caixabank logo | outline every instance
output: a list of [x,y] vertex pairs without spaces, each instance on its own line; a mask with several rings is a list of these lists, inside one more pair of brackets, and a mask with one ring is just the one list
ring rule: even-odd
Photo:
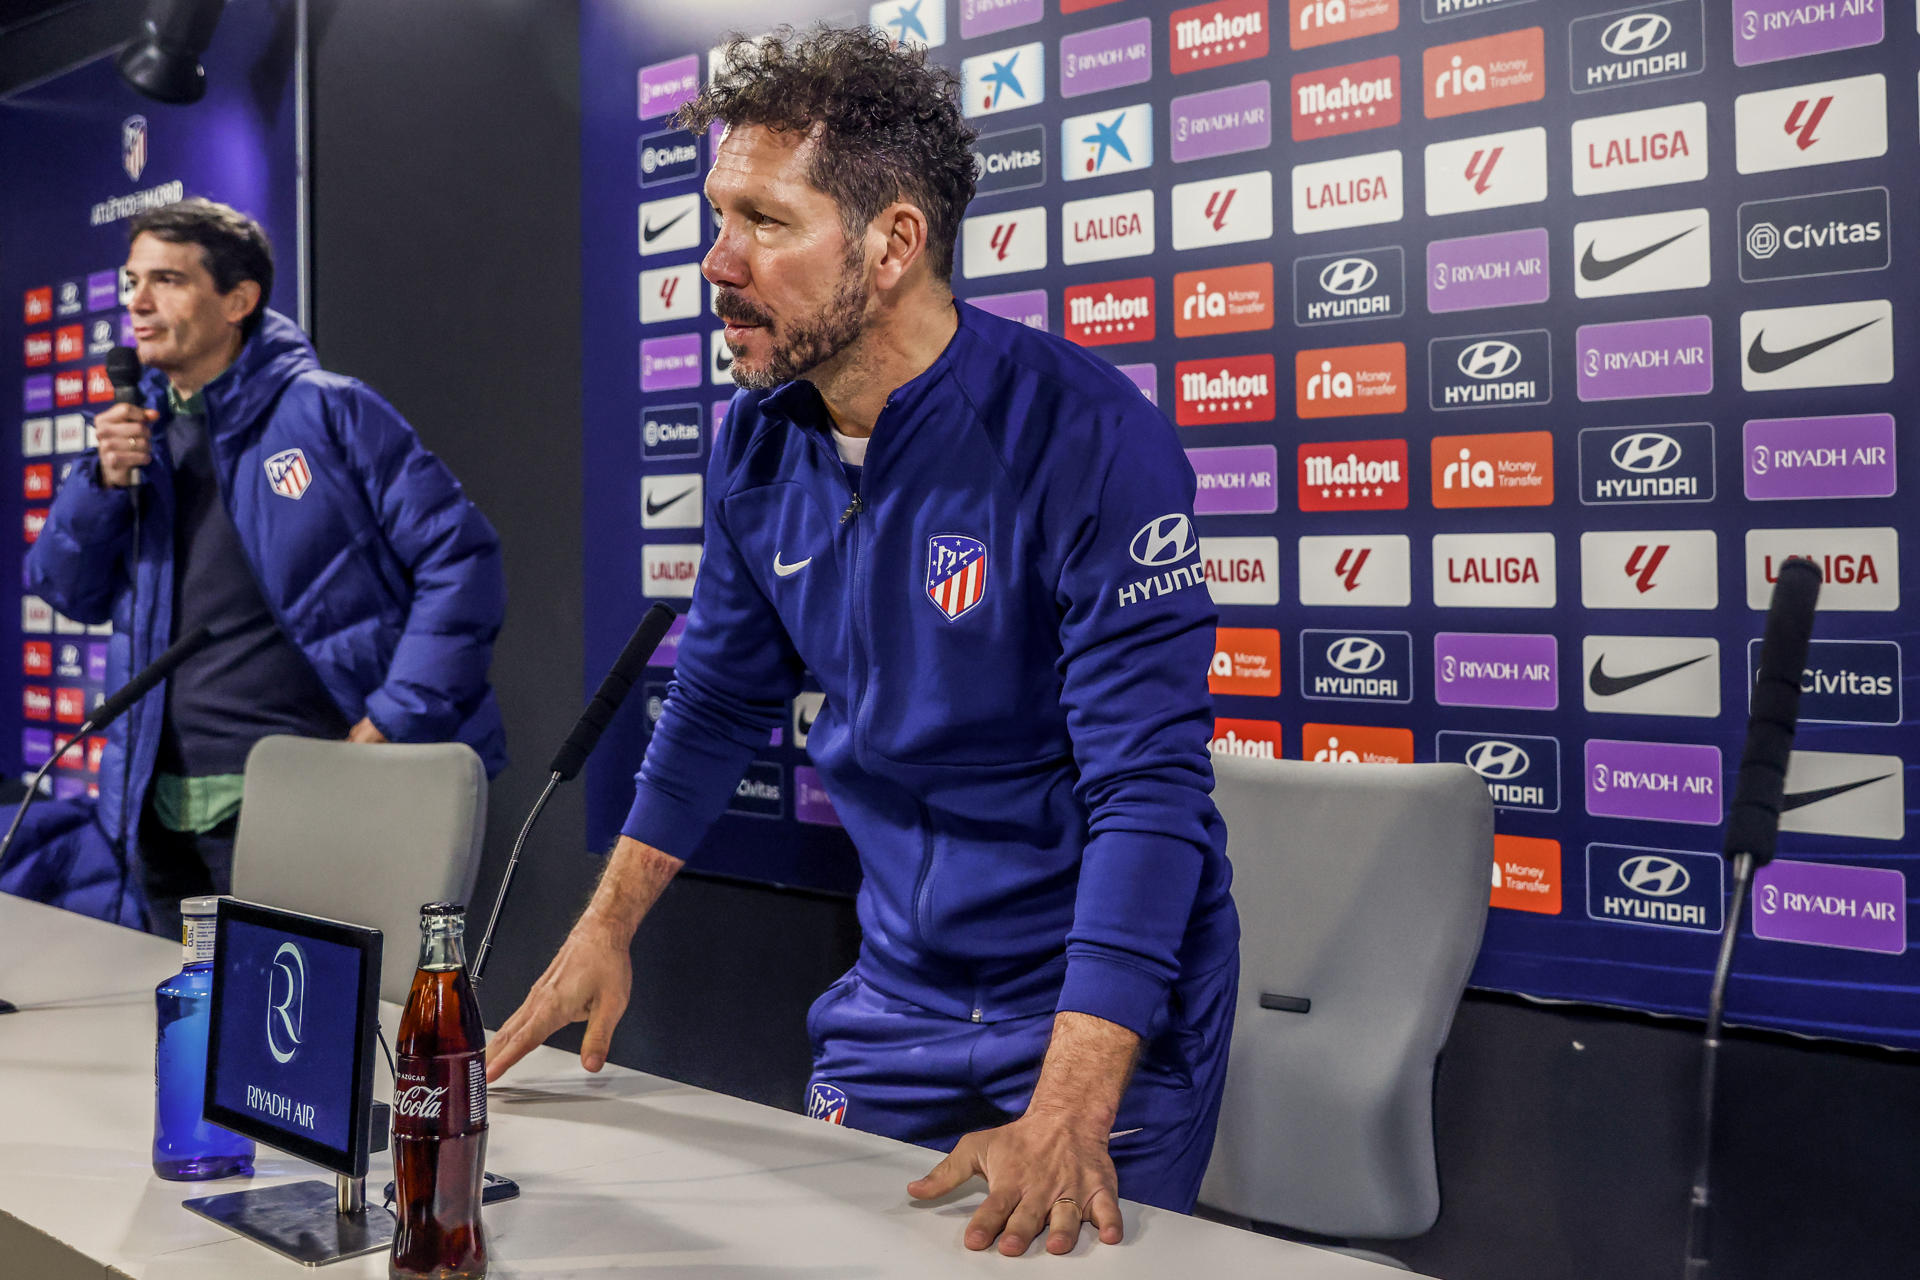
[[1430,408],[1441,411],[1533,406],[1549,403],[1552,398],[1551,335],[1546,329],[1535,329],[1432,339],[1428,347]]
[[1400,0],[1288,0],[1290,20],[1289,45],[1295,50],[1312,48],[1393,30],[1399,25]]
[[1405,252],[1398,245],[1303,257],[1294,262],[1294,323],[1301,327],[1399,317],[1406,311]]
[[1713,530],[1630,530],[1622,531],[1589,531],[1581,534],[1582,605],[1589,610],[1610,609],[1711,611],[1719,607],[1717,535]]
[[1409,505],[1408,458],[1407,442],[1403,439],[1317,442],[1297,446],[1299,510],[1310,512],[1404,510]]
[[1532,27],[1429,48],[1423,54],[1424,113],[1429,120],[1542,100],[1546,84],[1543,28]]
[[1587,846],[1587,915],[1597,921],[1719,934],[1724,924],[1724,858],[1717,854],[1595,843]]
[[1711,638],[1650,636],[1589,635],[1583,638],[1583,704],[1589,713],[1714,718],[1721,714],[1719,641]]
[[1431,442],[1432,503],[1436,509],[1538,506],[1550,506],[1554,499],[1553,439],[1549,431],[1437,436]]
[[[1800,722],[1869,725],[1897,725],[1903,722],[1903,668],[1900,644],[1892,641],[1849,641],[1812,640],[1802,677],[1799,713]],[[1758,677],[1762,640],[1750,639],[1747,650],[1749,703]]]
[[1295,359],[1296,415],[1303,419],[1404,413],[1406,406],[1405,345],[1397,342],[1298,351]]
[[1711,502],[1715,493],[1714,458],[1714,429],[1710,423],[1685,423],[1643,427],[1585,428],[1578,435],[1581,502],[1585,505],[1694,502]]
[[1142,170],[1153,165],[1153,109],[1150,103],[1134,104],[1066,118],[1061,125],[1061,174],[1063,181],[1074,182]]
[[1572,184],[1575,195],[1584,196],[1704,180],[1709,170],[1706,103],[1694,102],[1579,120],[1572,125]]
[[1781,831],[1893,841],[1904,839],[1904,762],[1898,756],[1795,750],[1790,756],[1781,803]]
[[1739,269],[1741,281],[1749,283],[1882,270],[1891,263],[1891,225],[1888,190],[1880,186],[1744,202],[1738,209]]
[[1400,63],[1398,57],[1388,56],[1293,75],[1290,84],[1293,141],[1304,142],[1398,125],[1401,119]]
[[1175,365],[1177,392],[1175,419],[1180,426],[1272,421],[1276,416],[1275,365],[1272,355],[1250,355],[1181,361]]
[[1211,755],[1264,759],[1281,759],[1283,751],[1283,728],[1277,721],[1220,717],[1216,717],[1209,749]]
[[1411,601],[1410,538],[1402,534],[1306,535],[1298,540],[1298,557],[1301,604],[1311,606],[1355,606],[1405,608]]
[[1570,82],[1575,94],[1638,86],[1699,74],[1704,68],[1705,54],[1702,0],[1666,0],[1575,19],[1569,29]]
[[961,99],[964,115],[973,118],[1033,106],[1045,100],[1045,51],[1042,42],[1033,43],[987,52],[961,61]]
[[1548,258],[1549,236],[1545,228],[1530,229],[1432,241],[1427,245],[1427,310],[1436,314],[1547,302],[1552,288]]
[[1154,282],[1150,276],[1070,287],[1064,293],[1065,337],[1084,346],[1151,341],[1156,337],[1155,295]]
[[1254,263],[1178,273],[1173,280],[1174,328],[1177,337],[1199,337],[1273,329],[1275,321],[1273,268],[1271,263]]
[[1547,736],[1443,730],[1436,735],[1436,762],[1467,764],[1485,781],[1495,807],[1527,812],[1550,813],[1559,811],[1561,790],[1558,740]]
[[1225,0],[1178,9],[1169,15],[1170,71],[1177,74],[1266,58],[1270,47],[1270,20],[1268,0]]
[[1690,209],[1577,223],[1573,238],[1575,294],[1582,299],[1703,288],[1711,283],[1711,236],[1709,212],[1703,208]]
[[1309,629],[1300,632],[1299,686],[1302,697],[1315,700],[1403,704],[1413,700],[1413,655],[1411,635],[1406,632]]
[[1886,77],[1872,74],[1740,95],[1735,101],[1736,169],[1741,175],[1875,158],[1886,154],[1888,146]]

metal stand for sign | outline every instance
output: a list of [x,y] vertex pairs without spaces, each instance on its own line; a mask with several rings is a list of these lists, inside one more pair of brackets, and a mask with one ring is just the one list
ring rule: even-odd
[[389,1249],[397,1226],[393,1213],[381,1206],[368,1206],[365,1197],[365,1179],[336,1175],[333,1185],[317,1179],[184,1201],[183,1207],[304,1266],[315,1267]]

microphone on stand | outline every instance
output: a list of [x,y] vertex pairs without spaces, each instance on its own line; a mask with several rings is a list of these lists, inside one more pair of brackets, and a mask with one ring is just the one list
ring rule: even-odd
[[[114,399],[115,404],[130,404],[144,408],[145,401],[138,385],[143,371],[136,352],[132,347],[116,346],[107,352],[105,364],[106,373],[115,390]],[[141,468],[132,468],[129,483],[136,488],[144,483]]]
[[642,619],[575,726],[550,763],[550,777],[517,836],[483,937],[471,967],[472,981],[481,980],[496,929],[527,837],[557,786],[575,778],[675,620],[675,611],[663,603],[655,603]]
[[1685,1280],[1704,1280],[1709,1268],[1710,1155],[1718,1055],[1725,998],[1739,923],[1755,868],[1774,859],[1784,787],[1798,720],[1802,682],[1822,579],[1818,566],[1798,557],[1786,560],[1777,575],[1759,655],[1748,728],[1735,794],[1729,813],[1722,853],[1733,862],[1734,887],[1710,994],[1702,1057],[1700,1140],[1689,1210]]

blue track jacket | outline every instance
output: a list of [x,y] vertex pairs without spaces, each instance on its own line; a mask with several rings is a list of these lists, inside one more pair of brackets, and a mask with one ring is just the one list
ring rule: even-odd
[[1209,667],[1215,621],[1191,520],[1195,480],[1171,426],[1116,369],[1062,340],[958,303],[959,331],[935,364],[889,397],[868,444],[857,509],[817,391],[806,381],[735,395],[709,469],[703,555],[670,694],[641,768],[625,834],[684,859],[694,851],[810,669],[826,694],[808,748],[862,862],[860,971],[877,987],[939,1013],[986,1022],[1057,1010],[1091,1013],[1150,1037],[1163,1025],[1172,979],[1231,960],[1239,942],[1222,823],[1211,800]]
[[[292,321],[270,310],[231,367],[203,390],[219,486],[264,598],[285,635],[305,655],[350,723],[366,715],[393,742],[466,741],[495,775],[506,763],[501,717],[487,678],[493,644],[505,610],[505,582],[499,542],[493,528],[395,410],[362,382],[322,371],[307,338]],[[173,588],[172,470],[164,444],[168,412],[164,375],[149,371],[142,390],[163,416],[153,429],[158,445],[141,494],[140,546],[133,546],[133,498],[128,490],[100,486],[95,455],[82,456],[63,485],[26,563],[29,589],[78,622],[112,622],[107,686],[116,688],[171,643]],[[137,927],[144,917],[136,837],[165,714],[162,685],[111,727],[99,772],[99,802],[36,803],[0,876],[1,889]],[[298,450],[310,481],[297,498],[274,488],[271,462]]]

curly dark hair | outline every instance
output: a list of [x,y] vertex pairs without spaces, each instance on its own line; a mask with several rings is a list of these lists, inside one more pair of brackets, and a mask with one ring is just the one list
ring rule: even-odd
[[817,144],[807,173],[811,184],[835,200],[850,238],[855,238],[886,205],[903,199],[919,207],[929,220],[927,259],[937,279],[950,284],[961,218],[975,191],[974,130],[964,122],[957,101],[958,79],[946,68],[928,62],[924,49],[894,46],[885,34],[871,28],[816,28],[802,35],[785,26],[757,40],[733,33],[724,46],[725,71],[679,111],[678,124],[698,135],[715,121],[814,135]]

